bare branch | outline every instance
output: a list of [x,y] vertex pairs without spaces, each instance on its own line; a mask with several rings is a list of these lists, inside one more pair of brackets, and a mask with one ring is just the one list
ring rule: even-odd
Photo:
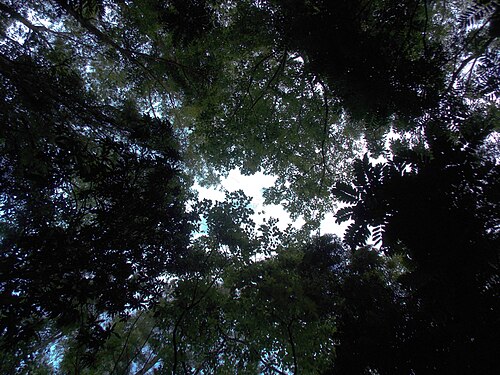
[[125,341],[122,347],[122,349],[119,355],[114,364],[114,366],[111,372],[111,374],[115,373],[117,367],[120,360],[124,353],[127,346],[132,332],[135,327],[135,326],[140,318],[144,312],[145,311],[141,311],[137,316],[129,330]]
[[263,89],[259,95],[253,102],[249,109],[250,112],[260,100],[264,96],[271,86],[271,85],[282,71],[284,70],[286,64],[287,50],[284,50],[282,58],[278,66],[274,72],[272,76],[267,83],[265,88]]
[[298,373],[298,366],[297,359],[296,348],[291,329],[291,325],[293,324],[293,320],[286,326],[288,335],[289,341],[291,347],[294,365],[294,375],[297,375]]

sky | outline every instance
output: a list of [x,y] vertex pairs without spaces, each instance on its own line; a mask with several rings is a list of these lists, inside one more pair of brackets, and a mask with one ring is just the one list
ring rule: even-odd
[[[279,219],[277,226],[282,230],[286,229],[289,224],[296,228],[300,228],[305,222],[301,217],[294,221],[286,211],[279,205],[265,205],[262,194],[264,189],[273,185],[276,179],[276,176],[266,175],[260,172],[250,176],[242,175],[238,169],[232,169],[226,178],[222,178],[220,188],[204,188],[197,184],[193,187],[199,192],[199,199],[207,199],[223,201],[225,195],[223,189],[232,192],[241,189],[247,196],[252,197],[252,207],[256,213],[251,217],[257,225],[261,224],[266,220],[272,217]],[[321,234],[331,233],[342,237],[345,230],[350,222],[345,222],[340,225],[335,223],[333,213],[328,213],[321,224],[320,230]]]

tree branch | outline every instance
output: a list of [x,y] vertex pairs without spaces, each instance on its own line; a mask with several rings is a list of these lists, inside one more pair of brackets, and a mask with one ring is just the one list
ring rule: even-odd
[[424,28],[422,36],[422,40],[424,49],[424,56],[428,57],[427,56],[428,54],[427,37],[427,31],[428,27],[429,17],[428,9],[427,0],[424,0],[425,19]]
[[64,34],[53,30],[52,30],[42,25],[35,25],[16,11],[8,6],[0,2],[0,10],[6,13],[16,20],[20,22],[29,29],[42,37],[47,45],[51,45],[50,44],[45,37],[41,35],[41,31],[44,31],[54,33],[59,35]]
[[52,0],[56,3],[66,12],[71,16],[83,27],[93,35],[100,41],[112,47],[137,66],[141,68],[151,79],[159,84],[165,92],[169,92],[168,88],[159,79],[149,68],[138,59],[139,56],[146,59],[153,60],[156,62],[160,62],[182,68],[182,69],[186,68],[184,65],[172,60],[156,57],[137,51],[133,51],[120,45],[110,37],[77,12],[63,0]]
[[151,355],[148,359],[144,365],[135,375],[142,375],[146,374],[149,370],[157,364],[160,358],[159,355],[155,355],[155,356],[151,358]]
[[67,33],[59,32],[48,28],[43,25],[35,25],[28,20],[15,10],[5,4],[0,2],[0,10],[10,15],[14,19],[20,22],[31,30],[37,33],[44,31],[60,35],[67,35]]
[[296,348],[291,329],[291,325],[293,324],[293,320],[286,326],[289,340],[289,342],[291,346],[292,353],[294,366],[294,375],[297,375],[298,373],[298,366],[297,359]]
[[148,334],[140,348],[136,347],[135,352],[135,353],[129,360],[125,368],[126,371],[129,368],[133,362],[134,359],[140,354],[147,343],[148,343],[149,339],[151,336],[155,327],[156,326],[152,326]]
[[117,359],[114,364],[114,366],[111,372],[111,374],[115,373],[115,371],[122,356],[125,350],[132,332],[135,326],[140,318],[144,312],[145,311],[141,311],[136,318],[130,328],[125,341],[122,347],[122,349]]
[[218,324],[217,329],[222,336],[227,340],[233,341],[241,344],[246,346],[251,352],[258,357],[259,357],[259,361],[267,368],[273,371],[278,374],[283,375],[287,375],[287,373],[282,371],[274,366],[273,364],[269,363],[263,359],[261,354],[251,346],[249,342],[241,339],[237,337],[234,337],[230,336],[222,330],[222,329]]
[[486,41],[485,45],[482,49],[482,50],[472,54],[461,62],[460,66],[455,70],[450,80],[450,82],[446,91],[446,92],[450,92],[453,88],[454,83],[455,83],[463,69],[473,60],[479,58],[484,51],[491,42],[493,42],[494,38],[490,38],[490,39]]
[[182,321],[189,311],[198,305],[205,297],[211,289],[215,283],[217,279],[215,276],[207,288],[196,301],[194,300],[195,296],[194,294],[193,296],[191,304],[184,309],[179,317],[176,321],[172,333],[172,342],[174,354],[172,369],[172,374],[174,375],[177,373],[178,359],[177,332],[179,328]]
[[277,68],[270,79],[267,83],[265,88],[261,91],[260,95],[254,100],[250,108],[249,107],[249,111],[252,111],[255,106],[265,94],[269,89],[274,80],[278,77],[279,73],[283,71],[284,67],[285,67],[287,54],[287,50],[284,50],[282,58]]

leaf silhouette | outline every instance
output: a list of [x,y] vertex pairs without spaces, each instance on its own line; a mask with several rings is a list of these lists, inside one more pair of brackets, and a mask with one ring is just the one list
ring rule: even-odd
[[335,215],[336,217],[336,223],[340,224],[341,223],[347,221],[351,219],[353,214],[353,207],[343,207],[337,211]]
[[357,202],[358,200],[358,194],[355,188],[351,185],[347,184],[343,182],[337,182],[335,186],[332,190],[332,192],[341,202],[346,203],[353,204]]

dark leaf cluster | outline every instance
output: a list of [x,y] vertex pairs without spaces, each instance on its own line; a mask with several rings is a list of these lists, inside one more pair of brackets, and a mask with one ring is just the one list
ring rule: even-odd
[[[70,70],[43,62],[35,62],[30,56],[11,56],[2,52],[0,56],[1,90],[0,141],[1,262],[0,291],[2,296],[0,326],[3,345],[31,339],[48,319],[64,327],[73,325],[92,328],[88,335],[107,335],[101,328],[108,325],[110,317],[149,305],[158,296],[159,278],[169,272],[181,272],[190,232],[189,219],[184,207],[185,191],[178,152],[169,124],[140,115],[131,107],[116,108],[103,106],[95,101],[79,79]],[[154,132],[154,136],[143,138],[140,128]]]

